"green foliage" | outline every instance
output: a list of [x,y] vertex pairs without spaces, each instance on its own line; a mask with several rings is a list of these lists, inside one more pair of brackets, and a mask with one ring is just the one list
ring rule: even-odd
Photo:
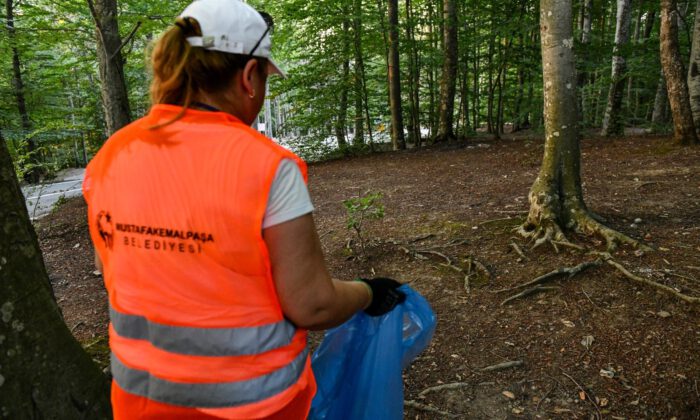
[[[274,56],[290,74],[287,80],[271,78],[270,95],[275,111],[274,137],[309,160],[323,160],[356,151],[350,148],[341,151],[336,137],[339,131],[350,145],[362,151],[368,144],[389,142],[390,124],[387,71],[387,0],[284,0],[250,0],[254,7],[268,11],[275,17]],[[103,110],[101,104],[94,24],[85,0],[36,0],[14,3],[15,36],[10,38],[3,24],[0,31],[0,127],[20,173],[31,169],[25,141],[30,138],[38,144],[38,163],[47,173],[67,166],[82,165],[83,138],[88,157],[105,142]],[[538,129],[542,120],[542,91],[538,1],[530,0],[487,2],[480,0],[458,0],[458,77],[455,110],[456,132],[463,136],[511,125]],[[432,136],[436,127],[444,52],[442,0],[399,1],[399,48],[404,124],[408,124],[411,107],[411,87],[418,90],[418,115],[424,139]],[[149,75],[145,59],[147,48],[173,21],[190,0],[120,0],[118,22],[123,40],[140,24],[122,50],[133,118],[139,118],[149,110]],[[633,2],[631,34],[634,41],[620,50],[627,60],[627,76],[633,79],[623,99],[623,117],[627,125],[648,126],[659,79],[658,2]],[[615,29],[615,1],[594,1],[591,16],[592,28],[589,45],[581,44],[582,1],[574,2],[577,70],[587,78],[579,88],[584,126],[600,126],[610,81],[610,67]],[[30,128],[23,127],[17,106],[12,67],[13,47],[19,53]],[[689,52],[694,10],[692,3],[680,31],[681,48],[685,57]],[[355,121],[362,122],[364,139],[354,139]],[[415,56],[415,85],[408,59]],[[356,49],[361,50],[362,68],[355,59]],[[355,44],[355,22],[358,26],[359,43]],[[361,109],[355,109],[355,97],[359,97]],[[645,28],[652,28],[647,38]]]
[[63,206],[67,201],[66,197],[62,194],[53,205],[51,211],[51,213],[55,213],[59,211],[61,206]]
[[360,247],[363,256],[366,256],[367,239],[364,234],[364,230],[366,222],[374,220],[381,220],[384,216],[384,206],[382,202],[382,194],[378,192],[374,193],[369,191],[358,196],[343,201],[346,211],[346,225],[347,229],[351,230],[356,234]]

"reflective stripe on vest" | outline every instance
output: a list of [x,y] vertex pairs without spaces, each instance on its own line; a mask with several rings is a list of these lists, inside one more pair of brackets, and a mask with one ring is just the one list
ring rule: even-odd
[[299,379],[304,370],[309,349],[304,349],[291,363],[268,374],[247,380],[233,382],[213,383],[186,383],[169,381],[152,375],[146,371],[130,368],[123,364],[115,354],[111,353],[111,369],[114,379],[121,388],[130,393],[156,401],[186,407],[215,408],[234,407],[257,402],[271,397],[283,391],[296,383]]
[[259,354],[289,345],[294,337],[296,330],[293,324],[285,320],[276,323],[252,327],[222,328],[202,328],[165,325],[153,322],[142,316],[126,314],[119,312],[110,306],[110,316],[113,327],[118,335],[125,338],[141,340],[147,340],[156,347],[169,352],[188,355],[205,356],[238,356]]

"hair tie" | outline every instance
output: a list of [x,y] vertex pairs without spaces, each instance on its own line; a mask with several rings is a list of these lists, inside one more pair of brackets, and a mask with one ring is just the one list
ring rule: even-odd
[[175,22],[175,26],[179,27],[182,31],[185,31],[187,29],[186,24],[178,20],[178,21]]

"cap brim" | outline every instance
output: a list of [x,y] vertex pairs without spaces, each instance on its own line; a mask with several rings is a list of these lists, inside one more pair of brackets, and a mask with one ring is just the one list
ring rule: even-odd
[[271,59],[268,59],[268,75],[275,74],[276,74],[286,79],[287,77],[286,73]]

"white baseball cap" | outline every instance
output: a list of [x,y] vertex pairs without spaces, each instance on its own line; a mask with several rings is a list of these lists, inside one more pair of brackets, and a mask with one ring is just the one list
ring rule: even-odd
[[202,35],[186,38],[190,45],[207,49],[236,54],[249,55],[268,59],[268,74],[278,74],[285,78],[287,76],[271,58],[271,43],[270,34],[271,28],[261,14],[249,5],[239,0],[195,0],[180,14],[180,18],[190,17],[196,19],[200,26]]

